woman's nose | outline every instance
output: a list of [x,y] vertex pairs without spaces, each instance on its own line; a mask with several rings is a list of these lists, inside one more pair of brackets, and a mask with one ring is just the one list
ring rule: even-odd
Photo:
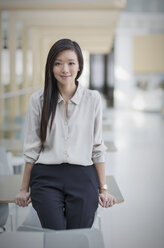
[[65,73],[69,71],[68,65],[67,64],[63,64],[62,71],[63,72]]

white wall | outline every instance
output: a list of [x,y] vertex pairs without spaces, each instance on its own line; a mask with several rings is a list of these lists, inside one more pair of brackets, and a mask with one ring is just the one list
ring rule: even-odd
[[133,108],[133,102],[136,96],[136,83],[138,79],[142,79],[146,80],[150,82],[152,88],[156,86],[164,76],[164,73],[160,74],[134,75],[133,72],[133,37],[136,35],[142,35],[152,33],[164,33],[164,14],[148,13],[122,13],[119,22],[116,34],[114,48],[115,46],[115,59],[114,57],[115,63],[115,106],[119,108]]

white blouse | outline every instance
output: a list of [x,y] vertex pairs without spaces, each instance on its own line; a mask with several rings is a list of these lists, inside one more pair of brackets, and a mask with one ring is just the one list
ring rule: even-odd
[[40,130],[41,113],[43,104],[43,90],[38,91],[31,96],[26,117],[24,148],[24,153],[25,161],[31,163],[54,164],[69,163],[87,166],[95,163],[104,162],[105,146],[102,137],[102,104],[101,97],[98,91],[85,88],[78,84],[76,91],[72,98],[68,101],[67,110],[67,115],[66,117],[65,102],[60,93],[59,94],[54,120],[52,126],[51,133],[48,124],[46,140],[44,144],[44,151],[41,151]]

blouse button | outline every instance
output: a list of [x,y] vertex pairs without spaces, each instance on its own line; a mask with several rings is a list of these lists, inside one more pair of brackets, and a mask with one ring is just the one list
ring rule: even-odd
[[66,150],[64,153],[68,158],[69,156],[69,155]]

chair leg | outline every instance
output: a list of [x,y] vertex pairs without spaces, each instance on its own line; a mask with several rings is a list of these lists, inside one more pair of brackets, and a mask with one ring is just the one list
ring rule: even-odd
[[99,215],[97,215],[98,221],[98,227],[101,232],[101,226],[102,228],[101,223],[101,216]]
[[13,217],[11,213],[10,215],[10,224],[11,230],[13,233]]
[[0,233],[2,233],[6,231],[6,230],[5,226],[1,226],[0,229]]

